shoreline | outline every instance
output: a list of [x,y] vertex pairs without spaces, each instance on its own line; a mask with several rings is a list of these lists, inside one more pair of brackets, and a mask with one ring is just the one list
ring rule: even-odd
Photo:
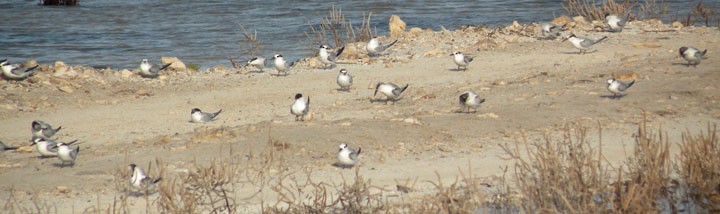
[[[35,159],[35,151],[5,152],[0,177],[12,184],[16,199],[24,201],[35,195],[61,210],[95,207],[97,196],[103,209],[120,193],[115,185],[125,183],[124,168],[129,161],[145,167],[161,153],[164,178],[176,178],[196,167],[192,157],[202,167],[215,160],[236,160],[248,172],[256,172],[264,166],[250,157],[265,158],[274,146],[284,159],[267,168],[270,175],[293,173],[300,176],[304,170],[311,170],[317,178],[335,184],[354,177],[355,170],[342,170],[331,166],[339,142],[348,141],[352,147],[362,146],[360,171],[363,179],[372,179],[373,184],[392,191],[381,191],[384,198],[418,201],[437,192],[431,183],[421,182],[411,185],[412,180],[453,182],[468,167],[476,177],[493,186],[483,190],[490,195],[502,180],[501,164],[513,168],[511,163],[500,158],[504,153],[497,145],[514,143],[524,132],[530,140],[539,140],[546,132],[558,134],[566,124],[576,123],[592,129],[602,123],[608,158],[615,163],[621,162],[638,122],[646,116],[652,127],[668,128],[672,142],[677,142],[684,127],[697,132],[710,123],[720,122],[720,109],[714,107],[720,94],[714,82],[718,77],[718,58],[712,54],[695,68],[678,65],[685,62],[676,55],[680,45],[694,45],[713,53],[720,45],[718,28],[697,27],[677,28],[654,21],[636,21],[623,33],[594,32],[593,22],[569,27],[594,39],[608,34],[610,39],[598,45],[595,52],[580,56],[568,41],[534,39],[538,25],[520,24],[490,29],[472,27],[454,31],[407,30],[388,56],[367,59],[357,44],[346,48],[348,59],[332,70],[312,69],[314,57],[302,63],[286,77],[270,76],[275,72],[268,68],[264,73],[217,68],[200,71],[169,72],[158,80],[146,80],[122,70],[100,70],[71,66],[73,71],[47,68],[27,82],[0,82],[5,94],[0,97],[2,141],[18,146],[29,138],[28,125],[35,118],[64,127],[58,136],[61,140],[81,139],[83,149],[74,168],[53,168],[56,159]],[[604,81],[615,73],[635,72],[638,83],[620,100],[605,99]],[[374,84],[381,81],[411,86],[396,105],[370,102]],[[296,123],[288,112],[293,93],[308,93],[313,99],[308,122]],[[466,90],[474,90],[488,100],[473,114],[455,114],[457,94]],[[205,124],[186,123],[192,106],[209,110],[224,109],[218,120]],[[448,53],[458,50],[476,56],[467,72],[457,72]],[[337,92],[334,80],[339,68],[347,68],[356,81],[350,92]],[[247,198],[260,188],[247,178],[237,178],[236,198]],[[237,202],[248,212],[259,211],[259,201],[277,201],[277,194],[268,194]],[[145,210],[144,197],[129,197],[129,209],[136,212]],[[412,186],[412,194],[393,188],[397,185]],[[279,144],[267,144],[269,136]]]

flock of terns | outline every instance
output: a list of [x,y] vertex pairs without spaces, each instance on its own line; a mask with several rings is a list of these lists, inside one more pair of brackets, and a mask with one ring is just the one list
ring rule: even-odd
[[[57,157],[60,161],[60,166],[64,167],[66,163],[73,165],[80,150],[77,140],[65,143],[49,139],[63,127],[53,128],[50,124],[37,120],[32,122],[32,146],[35,146],[41,157]],[[31,77],[38,65],[25,68],[12,65],[6,60],[0,60],[3,78],[9,80],[20,81]],[[141,167],[130,163],[129,167],[132,174],[130,181],[132,187],[139,190],[147,190],[152,188],[162,179],[148,177]],[[375,87],[374,97],[379,92],[386,97],[385,102],[391,101],[394,105],[402,93],[408,89],[409,83],[401,87],[393,83],[378,82]],[[343,143],[339,147],[336,165],[344,168],[354,166],[358,161],[358,156],[362,150],[360,147],[356,150]],[[458,97],[458,102],[462,107],[461,112],[476,112],[478,107],[486,101],[475,92],[469,90],[461,93]],[[294,101],[290,107],[290,113],[295,116],[295,121],[303,121],[309,111],[310,99],[297,92]],[[570,34],[562,40],[568,41],[576,48],[580,50],[579,54],[584,54],[595,45],[605,40],[606,36],[596,40]],[[344,46],[332,52],[328,46],[320,45],[317,58],[328,68],[333,68],[344,49]],[[680,47],[679,54],[688,62],[687,66],[696,67],[704,57],[707,52],[691,47]],[[611,78],[607,82],[606,89],[613,94],[612,98],[620,99],[635,82],[634,80],[627,83]],[[156,66],[150,63],[147,59],[143,59],[140,64],[139,75],[144,78],[157,78],[160,71],[168,68],[171,64]],[[377,56],[398,42],[397,40],[385,45],[374,36],[366,45],[367,56]],[[204,112],[197,108],[192,108],[190,122],[197,123],[211,122],[221,113],[222,109],[214,113]],[[605,19],[609,32],[621,32],[626,23],[626,19],[615,15],[606,14]],[[295,64],[286,61],[281,54],[277,54],[272,57],[277,75],[287,75],[287,71]],[[349,91],[353,83],[353,78],[346,69],[340,69],[336,80],[340,90]],[[474,58],[464,55],[460,52],[454,52],[450,54],[458,70],[465,71]],[[561,35],[564,26],[559,26],[549,23],[545,23],[541,26],[542,36],[553,39]],[[247,61],[246,66],[253,66],[263,71],[266,59],[262,57],[255,57]],[[13,150],[18,148],[5,145],[0,140],[0,150]]]

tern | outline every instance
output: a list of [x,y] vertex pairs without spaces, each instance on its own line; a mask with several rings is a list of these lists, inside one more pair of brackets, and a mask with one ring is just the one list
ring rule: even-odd
[[376,96],[378,91],[379,91],[386,96],[385,104],[386,102],[386,105],[388,101],[392,100],[394,105],[397,100],[398,97],[408,88],[409,84],[407,84],[403,87],[402,88],[393,83],[388,83],[378,82],[375,88],[375,91],[373,96]]
[[679,54],[688,62],[687,67],[691,66],[696,67],[701,61],[705,55],[707,51],[707,49],[701,52],[697,49],[693,47],[681,47],[679,50]]
[[358,160],[358,156],[361,152],[363,148],[358,148],[357,152],[355,149],[351,148],[345,143],[341,143],[339,146],[339,150],[337,154],[338,161],[338,165],[341,167],[346,168],[350,168],[354,166],[357,162]]
[[588,38],[581,37],[577,37],[575,34],[571,34],[571,35],[564,39],[563,41],[568,40],[578,49],[580,50],[579,54],[583,54],[587,53],[587,50],[591,48],[594,45],[603,41],[607,38],[607,36],[603,36],[603,37],[597,40],[593,40]]
[[168,68],[172,63],[170,63],[166,64],[159,68],[148,61],[148,59],[143,59],[140,64],[140,70],[139,75],[144,78],[156,78],[159,76],[159,72]]
[[308,95],[307,100],[304,99],[302,94],[298,93],[295,96],[295,100],[291,106],[291,108],[290,112],[294,115],[296,116],[296,121],[304,121],[304,116],[308,113],[309,109],[310,99]]
[[615,79],[615,78],[611,78],[607,80],[607,90],[611,92],[613,94],[612,98],[616,99],[620,98],[626,94],[626,90],[632,86],[635,82],[635,80],[631,81],[632,82],[626,83]]

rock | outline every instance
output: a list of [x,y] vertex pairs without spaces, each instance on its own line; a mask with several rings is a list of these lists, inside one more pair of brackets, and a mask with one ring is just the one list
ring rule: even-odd
[[587,23],[586,19],[582,16],[575,16],[574,18],[573,16],[573,21],[579,24],[587,24]]
[[650,40],[652,41],[646,41],[638,43],[634,43],[633,46],[633,47],[638,48],[658,48],[663,46],[659,43],[659,42],[655,40]]
[[34,151],[34,147],[32,146],[20,146],[16,151],[16,152],[23,153],[30,153]]
[[132,72],[126,69],[124,69],[120,71],[120,76],[124,78],[130,78],[133,74]]
[[68,187],[66,186],[56,186],[56,191],[57,189],[59,193],[63,193],[64,194],[69,192],[70,191]]
[[407,123],[416,124],[420,125],[421,123],[418,119],[410,117],[411,118],[407,118],[403,119],[403,122]]
[[53,67],[55,68],[62,67],[68,67],[68,65],[62,61],[57,61],[55,62]]
[[395,15],[390,16],[389,25],[390,36],[395,37],[397,37],[401,35],[404,31],[406,27],[406,24],[399,16]]
[[484,113],[486,114],[481,114],[477,115],[477,117],[482,118],[491,118],[496,119],[500,117],[497,114],[493,113]]
[[32,66],[38,65],[37,61],[35,60],[31,60],[21,63],[21,67],[34,67]]
[[169,66],[170,69],[181,70],[187,70],[187,68],[185,64],[180,60],[176,57],[161,57],[161,63],[164,65],[169,63],[173,63]]
[[492,39],[486,38],[488,39],[482,39],[477,41],[474,45],[475,46],[476,46],[478,51],[491,50],[491,49],[502,48],[504,47],[504,45]]
[[72,93],[74,92],[74,88],[73,90],[70,86],[59,86],[58,89],[60,91],[68,93]]
[[508,35],[503,39],[508,43],[517,43],[519,40],[519,36],[513,35]]
[[362,58],[362,57],[359,52],[357,47],[354,45],[347,45],[344,50],[341,56],[342,59],[348,59],[352,60]]
[[562,17],[557,17],[550,22],[556,25],[561,26],[568,23],[572,21],[568,16],[560,16]]
[[152,93],[146,90],[143,89],[139,89],[135,91],[135,95],[138,96],[152,96]]
[[676,21],[674,22],[670,25],[674,28],[683,28],[684,26],[684,24],[680,23],[682,22]]
[[645,58],[641,56],[637,55],[633,55],[633,56],[622,57],[620,60],[622,62],[635,62],[645,60]]
[[422,54],[424,55],[421,56],[426,57],[434,57],[439,55],[443,55],[445,52],[445,51],[438,49],[435,49],[428,51]]
[[423,32],[423,30],[422,29],[417,27],[414,27],[410,29],[409,32],[415,35],[417,35]]
[[66,77],[73,78],[77,76],[78,76],[78,72],[75,71],[72,67],[66,66],[61,66],[57,67],[58,66],[54,67],[54,71],[53,76],[56,77]]
[[630,72],[615,72],[610,75],[614,78],[625,82],[626,81],[635,80],[640,79],[640,75],[632,71],[628,71]]

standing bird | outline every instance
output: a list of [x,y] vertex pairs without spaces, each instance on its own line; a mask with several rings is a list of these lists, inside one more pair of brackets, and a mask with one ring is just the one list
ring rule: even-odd
[[31,146],[36,146],[37,152],[41,154],[40,158],[50,157],[54,157],[58,155],[58,153],[57,155],[58,150],[56,146],[57,143],[51,140],[43,138],[36,138],[32,140]]
[[397,84],[379,82],[376,86],[375,93],[374,91],[374,96],[376,96],[378,91],[379,91],[386,96],[385,103],[386,105],[389,100],[393,100],[393,106],[397,100],[397,99],[401,94],[403,92],[408,88],[409,84],[407,84],[403,87],[401,88],[396,85]]
[[148,59],[143,59],[140,64],[140,70],[139,75],[144,78],[156,78],[159,76],[159,72],[168,68],[172,63],[170,63],[166,64],[159,68],[154,65],[151,63],[149,63]]
[[477,112],[477,107],[481,104],[485,102],[485,99],[479,97],[476,92],[470,91],[464,91],[459,97],[459,103],[462,107],[464,109],[460,110],[463,111],[467,110],[466,112],[470,113],[470,108],[473,108],[473,112]]
[[697,49],[693,47],[681,47],[679,50],[679,54],[688,62],[687,67],[691,66],[695,67],[699,64],[706,53],[707,49],[701,52]]
[[294,62],[289,64],[287,64],[287,62],[283,57],[283,56],[279,54],[275,54],[273,58],[274,62],[274,66],[278,73],[278,75],[279,77],[281,72],[285,74],[283,75],[288,75],[287,70],[294,65]]
[[349,92],[351,86],[353,82],[352,76],[348,74],[347,70],[345,69],[341,69],[337,77],[337,84],[340,86],[340,90],[344,90]]
[[[326,66],[326,70],[328,68],[332,68],[336,63],[339,57],[342,53],[344,49],[344,47],[342,47],[335,52],[330,52],[328,47],[324,45],[321,45],[319,51],[318,57],[321,62]],[[327,67],[328,65],[331,67]]]
[[52,129],[54,128],[49,124],[39,120],[36,120],[32,122],[31,127],[31,131],[33,135],[33,138],[49,138],[53,136],[59,131],[62,129],[62,125],[56,129]]
[[621,32],[623,29],[625,25],[627,20],[623,18],[616,15],[612,15],[606,12],[605,16],[605,20],[609,27],[609,31],[612,32]]
[[361,152],[361,148],[357,148],[359,149],[357,151],[351,148],[346,144],[342,142],[339,146],[339,150],[337,154],[338,162],[338,166],[342,167],[343,168],[350,168],[354,166],[357,162],[358,160],[358,156]]
[[449,55],[452,56],[453,56],[453,60],[454,62],[458,67],[457,71],[458,70],[462,70],[461,69],[466,72],[468,64],[473,61],[473,57],[463,55],[461,52],[454,52]]
[[18,148],[19,147],[14,147],[6,145],[4,142],[0,141],[0,153],[1,153],[8,150],[17,150]]
[[129,164],[129,167],[132,174],[130,180],[131,187],[137,190],[145,190],[150,191],[154,189],[159,181],[161,181],[161,176],[156,179],[151,178],[147,176],[145,172],[138,166],[135,164]]
[[247,61],[246,67],[247,66],[252,66],[256,68],[260,69],[260,73],[261,71],[262,73],[265,66],[265,62],[266,60],[265,58],[260,56],[256,56]]
[[190,122],[197,123],[203,123],[213,121],[222,111],[222,109],[214,113],[207,113],[203,112],[198,108],[193,108],[191,111],[191,117]]
[[304,121],[304,116],[308,113],[309,109],[310,99],[308,95],[307,100],[304,99],[302,94],[298,93],[295,96],[295,100],[293,104],[292,103],[291,108],[290,112],[296,116],[295,122],[296,121]]
[[69,145],[73,143],[73,142],[66,144],[67,143],[58,142],[57,145],[57,156],[61,161],[62,167],[64,167],[65,163],[70,162],[72,167],[73,166],[75,165],[75,161],[80,150],[80,147],[78,146],[74,148],[70,147]]
[[603,36],[603,37],[597,40],[593,40],[588,38],[578,37],[574,34],[571,34],[571,35],[563,40],[563,41],[568,40],[578,49],[580,50],[579,54],[583,54],[587,53],[587,50],[591,48],[594,45],[601,42],[607,38],[607,36]]
[[366,49],[368,53],[369,56],[373,56],[380,53],[384,51],[395,44],[398,40],[396,40],[391,43],[386,45],[379,41],[379,39],[375,35],[366,45]]
[[607,80],[607,89],[613,94],[612,98],[614,99],[618,99],[625,95],[626,94],[626,90],[632,86],[635,82],[635,80],[632,81],[628,83],[625,83],[614,78],[611,78]]
[[10,64],[6,60],[2,62],[1,61],[0,65],[2,69],[2,74],[4,79],[17,81],[24,80],[28,78],[33,75],[34,75],[34,70],[40,66],[36,65],[28,68],[17,67]]
[[552,23],[542,23],[540,27],[541,27],[541,32],[543,37],[551,39],[553,39],[559,36],[560,36],[561,32],[562,32],[565,25],[561,26],[558,26]]

